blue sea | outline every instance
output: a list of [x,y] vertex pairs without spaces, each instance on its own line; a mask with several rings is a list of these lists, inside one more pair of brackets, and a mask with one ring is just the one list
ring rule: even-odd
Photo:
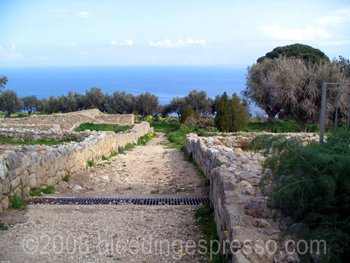
[[92,87],[99,87],[105,93],[113,94],[116,91],[129,93],[137,95],[148,91],[158,96],[160,104],[166,104],[173,98],[177,96],[181,97],[187,95],[191,90],[206,91],[208,96],[213,98],[217,95],[221,95],[226,91],[228,95],[232,95],[235,91],[239,96],[241,92],[245,87],[245,80],[246,68],[238,68],[226,66],[121,66],[119,67],[43,67],[21,68],[0,68],[0,75],[6,76],[9,80],[5,88],[16,91],[19,97],[34,95],[39,99],[52,96],[57,97],[63,95],[67,96],[69,91],[77,92],[83,94]]

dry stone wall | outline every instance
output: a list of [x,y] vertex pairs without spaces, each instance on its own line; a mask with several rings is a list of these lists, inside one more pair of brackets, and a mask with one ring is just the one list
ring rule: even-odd
[[108,157],[112,151],[118,151],[118,147],[124,147],[129,143],[137,143],[138,138],[153,131],[148,122],[143,122],[140,124],[136,124],[133,128],[121,133],[88,131],[81,133],[81,137],[86,138],[80,142],[63,143],[65,144],[50,146],[43,146],[39,145],[29,146],[0,146],[0,212],[8,208],[10,199],[14,194],[25,199],[32,188],[39,188],[43,189],[49,186],[53,186],[65,176],[86,168],[87,161],[103,156]]
[[[266,207],[268,198],[261,193],[259,186],[262,176],[262,167],[260,164],[265,161],[265,157],[258,153],[248,152],[242,151],[241,146],[246,142],[253,138],[240,136],[224,137],[199,137],[195,134],[188,134],[185,140],[185,147],[187,151],[197,163],[199,167],[210,181],[210,198],[214,208],[217,231],[221,241],[226,240],[229,247],[226,251],[232,251],[232,262],[241,263],[268,262],[272,263],[279,262],[300,262],[298,253],[286,253],[294,249],[285,250],[284,242],[289,241],[284,237],[280,236],[281,229],[284,229],[288,224],[291,225],[293,221],[274,222],[272,219],[272,211]],[[318,136],[314,134],[288,134],[287,137],[298,136],[302,138],[302,143],[308,144],[312,140],[318,141]]]
[[29,117],[19,118],[0,118],[0,127],[5,128],[22,128],[42,130],[72,130],[78,126],[82,123],[90,122],[91,123],[109,123],[121,125],[134,125],[134,114],[125,114],[121,115],[115,114],[105,114],[101,112],[97,109],[92,110],[86,110],[62,114],[44,115],[34,115]]

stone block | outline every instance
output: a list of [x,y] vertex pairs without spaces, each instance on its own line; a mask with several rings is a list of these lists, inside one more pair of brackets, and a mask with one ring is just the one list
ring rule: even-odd
[[21,166],[22,162],[21,157],[18,155],[14,153],[9,153],[7,159],[7,161],[6,162],[9,169],[11,171]]
[[227,222],[229,226],[233,227],[236,226],[246,226],[246,221],[245,217],[241,215],[238,211],[238,209],[234,207],[229,205],[225,205],[224,207],[225,209],[224,214],[225,212],[225,222]]
[[11,181],[11,191],[13,191],[19,186],[21,182],[21,178],[20,177],[16,177],[15,179]]
[[1,204],[4,210],[8,209],[9,205],[9,198],[6,196],[1,202]]
[[8,168],[7,168],[5,159],[1,156],[0,157],[0,179],[2,180],[6,179],[5,178],[8,173]]
[[34,173],[32,173],[29,177],[29,187],[32,189],[36,188],[37,186],[36,174]]

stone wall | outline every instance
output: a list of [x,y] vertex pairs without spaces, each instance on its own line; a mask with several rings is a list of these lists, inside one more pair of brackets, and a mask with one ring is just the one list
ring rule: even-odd
[[[258,153],[248,152],[242,151],[239,147],[243,142],[253,139],[241,136],[223,137],[199,137],[195,134],[188,134],[185,140],[185,147],[187,151],[197,163],[199,167],[210,181],[210,198],[214,208],[215,217],[215,221],[217,225],[217,232],[221,241],[228,240],[227,244],[231,245],[232,258],[232,262],[241,263],[251,263],[255,262],[268,263],[282,262],[284,259],[288,262],[300,262],[298,254],[287,254],[286,251],[282,250],[283,246],[281,242],[280,229],[284,228],[283,223],[272,221],[272,211],[266,207],[268,198],[264,196],[258,186],[262,177],[262,168],[260,164],[265,161],[266,158]],[[309,138],[304,142],[309,143],[310,140],[319,140],[316,135],[311,134],[302,138]],[[269,246],[276,243],[276,253],[271,253]],[[265,251],[258,253],[256,249],[258,246],[263,247]],[[301,136],[296,134],[288,136]]]
[[148,133],[153,131],[148,122],[142,122],[141,124],[137,124],[131,129],[121,133],[107,132],[83,132],[84,141],[78,142],[74,142],[51,146],[43,146],[39,145],[29,146],[12,146],[0,147],[0,213],[9,206],[9,198],[15,194],[20,197],[26,198],[30,189],[37,188],[45,189],[48,186],[53,186],[65,176],[77,172],[86,168],[87,161],[103,156],[108,157],[112,151],[118,151],[119,146],[123,147],[127,144],[132,142],[137,143],[138,138]]
[[0,127],[7,128],[22,128],[44,130],[72,130],[78,126],[82,123],[109,123],[121,125],[134,125],[134,114],[125,114],[121,115],[115,114],[105,114],[96,109],[61,114],[45,115],[34,115],[29,117],[19,118],[0,118]]

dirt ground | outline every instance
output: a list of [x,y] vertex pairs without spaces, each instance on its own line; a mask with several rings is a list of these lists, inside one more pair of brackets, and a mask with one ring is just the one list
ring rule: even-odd
[[[201,253],[198,246],[199,240],[203,238],[197,226],[197,221],[194,217],[195,210],[199,207],[183,206],[164,206],[160,207],[128,205],[113,206],[109,205],[72,206],[46,205],[29,205],[26,212],[8,211],[0,216],[0,220],[7,220],[10,226],[7,231],[0,231],[0,262],[148,262],[208,262],[208,256]],[[159,132],[158,137],[153,138],[146,146],[137,146],[132,150],[105,160],[95,160],[95,166],[71,176],[69,182],[62,182],[54,188],[54,196],[65,196],[108,197],[112,196],[125,197],[190,197],[207,196],[208,188],[205,184],[206,180],[199,175],[195,167],[184,159],[184,154],[178,149],[172,149],[167,146],[167,141],[163,134]]]

